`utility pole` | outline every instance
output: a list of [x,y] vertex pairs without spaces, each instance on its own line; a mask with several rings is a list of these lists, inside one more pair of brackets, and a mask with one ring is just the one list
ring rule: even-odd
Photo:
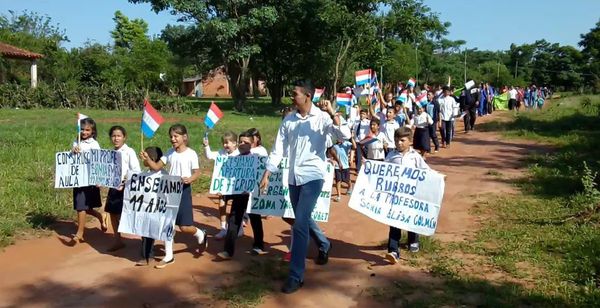
[[418,44],[419,43],[415,42],[415,56],[416,61],[415,63],[416,71],[415,75],[416,81],[415,88],[417,83],[418,84],[419,83],[418,72]]
[[465,47],[464,64],[464,83],[466,83],[467,79],[467,50]]

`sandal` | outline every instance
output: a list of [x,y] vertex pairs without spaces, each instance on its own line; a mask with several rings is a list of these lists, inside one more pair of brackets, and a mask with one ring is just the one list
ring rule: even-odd
[[73,245],[75,245],[79,243],[83,243],[86,241],[82,238],[84,237],[81,237],[75,234],[72,234],[71,237],[71,243],[72,241]]

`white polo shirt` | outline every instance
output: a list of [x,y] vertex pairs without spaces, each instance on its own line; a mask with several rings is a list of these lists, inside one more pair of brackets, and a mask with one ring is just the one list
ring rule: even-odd
[[274,172],[278,170],[278,166],[287,150],[289,161],[289,176],[288,180],[290,185],[302,185],[314,180],[322,180],[325,178],[326,162],[326,144],[328,136],[332,140],[340,139],[345,140],[350,138],[350,131],[347,125],[334,126],[333,121],[328,113],[322,111],[312,104],[307,116],[303,117],[297,112],[292,113],[285,117],[279,128],[273,148],[267,162],[267,170]]

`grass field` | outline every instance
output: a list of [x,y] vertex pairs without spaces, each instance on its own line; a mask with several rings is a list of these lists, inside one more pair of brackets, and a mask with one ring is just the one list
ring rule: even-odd
[[[102,148],[113,148],[107,133],[111,125],[122,125],[128,132],[128,145],[139,151],[141,143],[140,136],[140,127],[141,111],[69,110],[16,110],[0,109],[0,190],[0,247],[10,244],[17,233],[33,228],[42,228],[58,219],[73,217],[71,190],[54,190],[54,156],[56,152],[70,150],[71,144],[76,138],[76,111],[91,117],[97,122],[98,140]],[[258,128],[262,135],[265,147],[270,148],[280,121],[279,108],[272,107],[269,100],[262,99],[248,102],[249,113],[240,113],[233,111],[233,104],[229,101],[217,101],[226,115],[209,134],[210,146],[216,150],[220,148],[220,137],[225,130],[231,130],[237,133],[252,127]],[[190,146],[200,154],[202,167],[209,168],[213,163],[203,159],[202,139],[205,131],[203,119],[210,104],[210,100],[195,100],[198,108],[194,114],[177,114],[161,113],[168,120],[158,130],[153,139],[144,139],[144,146],[156,145],[165,150],[169,148],[168,127],[175,123],[181,123],[187,126],[190,137]],[[206,191],[210,180],[208,176],[204,176],[193,186],[195,191]]]

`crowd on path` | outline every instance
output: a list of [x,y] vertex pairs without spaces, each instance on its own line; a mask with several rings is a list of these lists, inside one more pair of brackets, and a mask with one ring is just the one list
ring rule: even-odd
[[[366,160],[383,161],[394,164],[408,165],[414,168],[427,169],[426,157],[451,146],[455,131],[455,120],[463,119],[467,133],[475,129],[476,117],[491,114],[494,110],[493,97],[499,94],[488,83],[473,88],[474,83],[458,91],[448,86],[424,87],[415,90],[414,85],[399,84],[394,90],[369,96],[367,106],[362,106],[357,99],[344,112],[335,109],[331,101],[324,99],[313,101],[315,90],[310,81],[300,81],[295,84],[292,96],[293,105],[284,109],[280,126],[270,154],[262,145],[260,132],[253,128],[240,132],[226,132],[221,138],[222,148],[215,152],[204,139],[204,156],[211,161],[220,156],[241,156],[245,155],[268,156],[265,172],[258,187],[262,192],[269,186],[269,176],[278,170],[279,163],[287,156],[289,163],[289,195],[295,219],[283,218],[291,227],[290,251],[282,257],[290,263],[288,277],[281,290],[285,293],[293,293],[303,286],[306,257],[310,239],[315,241],[318,251],[317,264],[326,265],[333,245],[310,216],[324,185],[324,164],[331,163],[335,168],[335,192],[332,196],[334,202],[340,202],[342,185],[346,185],[346,195],[352,194],[351,169],[357,174]],[[189,137],[186,127],[180,124],[170,126],[169,136],[172,147],[165,152],[156,147],[149,147],[137,154],[126,144],[127,132],[122,126],[112,126],[108,133],[115,150],[122,153],[122,179],[125,184],[127,175],[141,170],[140,161],[149,171],[181,177],[183,191],[175,223],[181,232],[195,236],[200,249],[206,249],[208,242],[206,231],[194,226],[192,206],[191,184],[200,176],[198,153],[188,146]],[[236,239],[244,233],[244,227],[249,220],[254,239],[250,253],[258,257],[269,252],[263,240],[264,234],[262,217],[257,214],[247,214],[249,193],[220,196],[219,207],[220,231],[212,237],[223,242],[223,250],[216,255],[222,261],[230,260],[235,256]],[[71,239],[73,245],[85,242],[84,231],[86,215],[91,215],[100,221],[101,230],[107,231],[109,213],[114,235],[114,243],[109,249],[109,253],[125,247],[117,228],[123,207],[124,186],[109,189],[103,214],[95,209],[102,207],[99,187],[93,186],[73,189],[73,206],[77,214],[78,229]],[[143,237],[137,266],[153,265],[160,270],[174,263],[173,240],[164,242],[165,254],[155,265],[153,253],[154,239]],[[528,109],[543,106],[537,102],[549,95],[548,91],[531,86],[523,90],[519,88],[503,89],[510,97],[512,109],[519,109],[521,101]],[[73,153],[98,148],[96,124],[90,117],[80,120],[80,140],[73,143]],[[394,265],[400,258],[401,229],[389,227],[387,251],[384,258]],[[408,232],[408,249],[415,254],[420,249],[418,233]],[[229,214],[226,206],[231,201]]]

